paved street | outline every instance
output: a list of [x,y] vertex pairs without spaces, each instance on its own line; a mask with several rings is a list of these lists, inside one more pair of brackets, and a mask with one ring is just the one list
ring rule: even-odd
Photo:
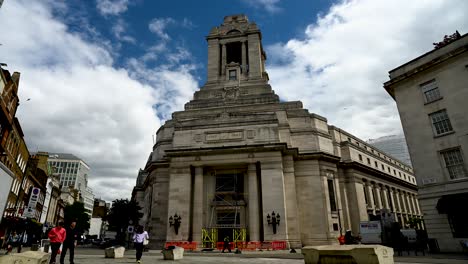
[[[241,263],[262,264],[303,264],[304,262],[301,254],[292,254],[285,251],[265,251],[261,252],[244,252],[240,254],[212,252],[186,252],[183,259],[175,263],[208,264],[212,263],[221,264]],[[108,259],[104,258],[104,251],[99,249],[91,248],[76,248],[75,264],[103,264],[126,263],[135,263],[135,250],[126,251],[124,259]],[[456,254],[437,254],[439,255],[421,256],[412,256],[395,257],[395,264],[401,264],[464,264],[468,263],[468,256]],[[163,259],[159,250],[152,250],[144,253],[142,263],[172,263]],[[68,257],[64,263],[68,264]],[[26,247],[23,252],[28,250]],[[4,251],[0,251],[0,253],[4,253]]]
[[[193,264],[204,263],[208,264],[213,263],[219,264],[242,263],[261,264],[266,263],[277,264],[275,263],[290,264],[302,264],[304,261],[301,254],[291,254],[286,251],[265,251],[261,252],[245,252],[241,254],[210,252],[205,253],[197,252],[196,253],[186,252],[183,260],[177,261],[177,263],[189,263]],[[104,259],[102,250],[94,249],[78,249],[75,263],[79,264],[122,263],[135,263],[135,250],[127,251],[123,259]],[[425,263],[440,264],[464,264],[468,263],[468,256],[458,255],[450,255],[413,256],[395,257],[395,263],[400,264],[408,263],[421,264]],[[169,263],[161,258],[162,256],[158,250],[152,250],[149,252],[145,252],[141,263]]]

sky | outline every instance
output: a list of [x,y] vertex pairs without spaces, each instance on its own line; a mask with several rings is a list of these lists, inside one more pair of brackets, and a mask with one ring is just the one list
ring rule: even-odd
[[119,198],[130,198],[139,168],[143,168],[151,151],[156,130],[176,111],[180,111],[206,79],[207,46],[205,38],[212,27],[221,25],[224,16],[244,13],[261,28],[263,45],[267,54],[267,69],[272,87],[282,100],[301,100],[308,111],[327,117],[329,125],[335,125],[365,140],[402,132],[396,104],[383,88],[382,83],[388,80],[388,71],[432,49],[434,43],[442,40],[443,36],[458,31],[462,34],[468,33],[468,1],[462,0],[334,0],[182,0],[162,1],[140,0],[36,0],[5,0],[0,10],[0,62],[8,64],[7,70],[21,72],[19,92],[20,104],[17,114],[23,129],[30,152],[40,151],[72,153],[86,161],[92,167],[89,183],[96,196],[109,201]]

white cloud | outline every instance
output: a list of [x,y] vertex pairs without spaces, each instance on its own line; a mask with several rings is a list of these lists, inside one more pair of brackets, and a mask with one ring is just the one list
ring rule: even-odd
[[253,0],[255,1],[249,0],[241,0],[244,2],[256,8],[259,8],[264,9],[268,12],[271,13],[276,13],[282,10],[278,5],[281,0]]
[[[0,49],[0,56],[9,66],[9,70],[21,72],[19,94],[21,102],[17,114],[25,133],[25,137],[30,151],[69,152],[81,157],[91,166],[90,184],[97,196],[109,200],[130,196],[139,168],[144,166],[152,147],[152,136],[160,125],[160,121],[156,116],[167,116],[167,114],[158,112],[166,109],[172,110],[174,105],[181,106],[191,95],[197,85],[190,73],[190,65],[162,65],[157,69],[148,70],[141,61],[140,68],[123,69],[114,67],[112,55],[105,46],[84,40],[81,36],[70,32],[67,27],[52,16],[50,8],[44,3],[25,1],[8,1],[1,9],[0,24],[15,34],[5,34]],[[145,79],[145,73],[153,74]],[[27,103],[24,98],[32,98]],[[143,77],[138,79],[131,77]]]
[[382,87],[382,83],[388,80],[388,71],[432,49],[432,43],[441,40],[445,34],[451,34],[457,29],[462,33],[468,31],[468,21],[465,10],[468,10],[468,2],[463,0],[445,1],[414,1],[398,0],[392,1],[360,0],[358,1],[344,1],[335,5],[323,16],[319,17],[316,23],[307,27],[304,39],[293,39],[284,44],[279,43],[266,48],[270,58],[274,58],[273,62],[267,66],[273,89],[285,100],[302,100],[306,108],[328,118],[329,122],[350,132],[364,139],[399,133],[401,126],[395,103]]
[[128,10],[129,0],[96,0],[97,2],[97,8],[100,13],[105,16],[110,15],[118,15]]
[[135,44],[136,42],[135,38],[125,34],[125,33],[127,29],[127,25],[123,19],[117,19],[115,23],[112,28],[112,31],[115,37],[119,40],[129,43]]
[[149,24],[149,30],[159,36],[162,40],[166,41],[170,40],[170,39],[169,35],[165,32],[166,27],[171,24],[175,24],[176,22],[174,19],[170,18],[154,18]]

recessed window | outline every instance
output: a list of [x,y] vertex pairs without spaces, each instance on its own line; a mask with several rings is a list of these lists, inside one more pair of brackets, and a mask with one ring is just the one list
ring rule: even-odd
[[235,70],[229,70],[229,80],[237,80],[237,71]]
[[382,164],[381,166],[382,170],[385,170],[385,166]]
[[370,158],[367,158],[367,161],[370,166],[371,162]]
[[391,171],[390,167],[387,167],[389,173],[391,173]]
[[429,115],[431,119],[433,128],[435,135],[439,135],[453,131],[449,118],[447,114],[446,110],[440,110],[442,111],[435,112]]
[[360,154],[358,154],[359,160],[362,161],[362,155]]
[[330,208],[332,212],[336,212],[337,210],[335,197],[334,184],[332,179],[328,179],[327,182],[328,186],[329,196]]
[[429,103],[437,100],[441,98],[440,92],[438,88],[437,82],[434,79],[430,81],[420,85],[424,98],[425,103]]
[[450,179],[455,179],[467,177],[467,173],[464,164],[462,155],[460,149],[458,148],[459,149],[454,149],[441,152],[441,156],[442,155],[444,160],[445,166],[449,174]]
[[378,168],[378,164],[376,160],[374,163],[376,168]]

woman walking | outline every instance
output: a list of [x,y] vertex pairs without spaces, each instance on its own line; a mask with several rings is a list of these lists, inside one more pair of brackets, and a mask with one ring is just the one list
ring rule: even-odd
[[143,226],[138,226],[136,229],[136,231],[133,236],[133,239],[136,250],[136,257],[137,263],[141,263],[141,259],[143,252],[145,241],[146,239],[146,242],[149,238],[148,234],[147,232],[143,230]]

